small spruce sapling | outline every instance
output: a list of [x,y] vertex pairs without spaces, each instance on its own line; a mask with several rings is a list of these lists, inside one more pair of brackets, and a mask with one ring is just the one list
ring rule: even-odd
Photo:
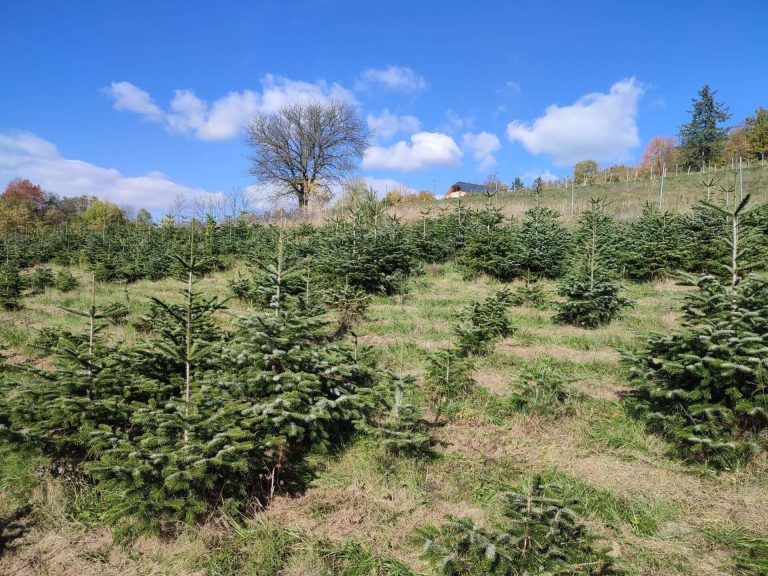
[[42,266],[35,269],[27,278],[26,284],[32,292],[34,294],[41,294],[48,288],[53,286],[54,282],[54,277],[51,269],[44,266]]
[[508,289],[504,288],[493,295],[480,302],[474,302],[463,309],[459,316],[461,322],[454,330],[458,340],[457,348],[460,355],[484,355],[489,352],[491,344],[498,339],[510,336],[516,331],[512,326],[507,313],[511,303],[511,295]]
[[18,310],[21,306],[20,300],[24,285],[23,280],[19,272],[19,269],[13,260],[0,265],[0,307],[6,310]]
[[356,326],[359,322],[365,318],[367,310],[370,305],[371,297],[365,292],[362,289],[350,286],[348,282],[342,286],[331,289],[327,294],[325,300],[327,307],[336,312],[338,325],[337,335],[343,335]]
[[419,531],[425,542],[424,556],[443,576],[518,576],[528,574],[595,575],[616,574],[606,550],[596,550],[593,546],[595,539],[577,519],[577,514],[569,507],[576,502],[557,498],[557,486],[546,484],[540,476],[535,476],[525,491],[505,493],[506,503],[503,512],[506,518],[497,529],[481,528],[468,518],[448,517],[448,522],[439,528],[430,527]]
[[538,279],[534,274],[525,274],[523,278],[523,282],[516,287],[511,296],[510,301],[513,306],[531,306],[537,309],[545,309],[549,307],[551,298],[549,292]]
[[610,238],[613,225],[610,219],[605,213],[605,199],[593,199],[589,210],[585,211],[580,218],[580,229],[577,237],[581,240],[579,251],[575,256],[575,264],[569,278],[559,285],[559,292],[566,300],[560,304],[556,320],[563,323],[589,328],[594,328],[608,323],[620,314],[623,309],[632,305],[630,301],[620,295],[621,287],[613,280],[609,262],[614,258],[613,249],[604,243]]
[[428,359],[428,363],[423,385],[423,389],[436,423],[439,421],[449,403],[466,397],[475,388],[475,382],[471,374],[474,367],[472,361],[453,349],[446,349],[433,353]]
[[61,270],[56,275],[54,281],[54,288],[59,291],[64,293],[72,291],[79,286],[79,281],[67,270]]
[[365,426],[371,432],[385,452],[390,455],[425,456],[430,454],[431,441],[426,423],[423,419],[421,412],[413,400],[415,380],[412,376],[398,377],[393,374],[387,374],[386,395],[382,403],[381,416]]

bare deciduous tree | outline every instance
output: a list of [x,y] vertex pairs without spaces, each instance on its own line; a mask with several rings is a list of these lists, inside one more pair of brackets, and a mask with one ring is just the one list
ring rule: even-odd
[[355,108],[343,101],[332,100],[325,102],[287,104],[272,114],[260,114],[254,117],[247,129],[246,142],[252,149],[250,173],[262,184],[272,186],[274,198],[293,196],[301,208],[307,208],[310,198],[320,196],[318,189],[328,189],[331,184],[341,183],[347,174],[353,170],[370,143],[369,131]]
[[228,218],[234,221],[249,210],[252,202],[252,197],[249,190],[237,186],[230,189],[230,191],[225,193],[226,214]]

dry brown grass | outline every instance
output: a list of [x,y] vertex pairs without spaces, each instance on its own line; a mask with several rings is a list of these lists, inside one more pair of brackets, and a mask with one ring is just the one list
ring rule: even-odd
[[[575,198],[574,211],[575,217],[589,207],[590,198],[605,196],[610,200],[608,211],[621,220],[633,219],[640,215],[646,202],[658,205],[660,182],[659,178],[634,181],[634,174],[630,172],[630,181],[613,182],[607,184],[600,182],[577,186],[572,190]],[[665,210],[680,213],[688,212],[695,203],[705,198],[705,189],[701,183],[702,179],[713,177],[724,185],[736,184],[737,173],[730,170],[710,171],[703,175],[698,173],[674,175],[670,173],[665,180],[663,206]],[[531,190],[519,190],[514,192],[500,193],[496,200],[496,204],[506,216],[519,217],[537,201]],[[758,164],[743,171],[744,193],[752,195],[755,202],[768,201],[768,164],[761,168]],[[439,209],[456,204],[454,200],[439,200],[434,203],[403,203],[388,207],[388,213],[407,222],[420,221],[423,217],[420,212],[429,206],[433,206],[433,215]],[[540,194],[539,203],[559,211],[567,222],[574,220],[571,215],[571,188],[547,188]],[[298,213],[292,216],[292,221],[321,225],[338,212],[340,208],[333,206],[313,209],[303,214]],[[467,195],[460,200],[465,208],[479,209],[486,205],[485,195]],[[719,192],[716,199],[725,201],[725,197]],[[732,204],[734,199],[732,194],[727,200]]]

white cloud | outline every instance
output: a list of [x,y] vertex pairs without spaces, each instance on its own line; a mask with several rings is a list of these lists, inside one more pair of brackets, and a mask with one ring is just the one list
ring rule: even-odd
[[103,91],[114,99],[113,107],[118,110],[127,110],[141,115],[150,120],[163,122],[169,131],[190,135],[202,140],[224,140],[233,138],[245,127],[252,116],[257,113],[273,113],[286,103],[326,101],[332,99],[342,100],[352,103],[356,102],[352,92],[335,83],[329,84],[324,81],[309,83],[267,74],[261,80],[262,88],[260,92],[246,89],[241,92],[233,91],[211,103],[201,99],[191,90],[177,90],[170,104],[170,110],[164,111],[153,103],[148,93],[128,82],[115,82]]
[[398,133],[411,134],[420,131],[420,122],[415,116],[409,115],[397,115],[392,113],[386,108],[378,115],[372,114],[368,114],[367,119],[367,124],[370,130],[374,132],[376,138],[381,141],[388,140]]
[[279,76],[268,74],[261,78],[262,90],[260,111],[268,113],[277,111],[280,107],[288,103],[299,101],[304,102],[310,101],[314,102],[332,99],[345,101],[356,105],[355,95],[349,90],[336,83],[330,83],[320,80],[314,83],[292,80]]
[[363,71],[355,85],[355,89],[362,91],[372,90],[377,88],[391,91],[409,93],[417,93],[426,90],[428,87],[426,80],[412,69],[408,67],[390,65],[388,67],[379,69],[369,68]]
[[124,81],[122,82],[112,82],[110,86],[103,89],[103,92],[110,96],[114,99],[114,108],[118,110],[127,110],[142,115],[148,120],[159,121],[163,119],[163,113],[159,107],[153,102],[149,94],[130,83]]
[[498,151],[501,146],[499,138],[494,134],[485,131],[475,134],[466,132],[463,136],[463,142],[464,148],[470,150],[480,170],[487,170],[493,167],[496,163],[496,159],[494,153]]
[[519,141],[530,153],[545,154],[551,157],[556,165],[562,166],[572,164],[585,159],[593,159],[597,161],[617,161],[626,160],[631,149],[639,144],[639,139],[636,118],[638,101],[644,91],[644,87],[631,78],[614,83],[608,94],[592,93],[581,97],[574,104],[562,107],[554,105],[548,107],[544,115],[536,119],[531,126],[516,120],[507,125],[507,135],[510,141]]
[[410,142],[400,141],[388,147],[374,145],[366,151],[362,164],[366,168],[390,169],[406,171],[413,171],[436,166],[459,165],[463,153],[452,137],[442,133],[430,132],[420,132],[410,136]]
[[27,178],[48,191],[66,197],[85,195],[99,197],[125,207],[144,208],[155,211],[160,211],[170,208],[174,203],[177,196],[190,200],[213,197],[218,199],[222,194],[208,192],[200,188],[192,188],[175,183],[159,172],[153,171],[142,176],[130,177],[124,176],[117,169],[100,167],[84,161],[64,158],[54,144],[28,132],[15,131],[11,132],[0,132],[0,181],[7,181],[15,177]]

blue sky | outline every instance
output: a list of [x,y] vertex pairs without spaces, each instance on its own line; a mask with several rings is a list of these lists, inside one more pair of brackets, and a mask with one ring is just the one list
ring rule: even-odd
[[676,135],[698,90],[707,82],[730,107],[734,124],[768,103],[767,48],[768,4],[762,0],[654,2],[545,1],[531,2],[368,2],[335,0],[221,2],[134,0],[129,2],[0,0],[0,187],[13,177],[26,177],[61,195],[94,194],[126,205],[145,206],[160,214],[180,195],[189,198],[252,185],[241,130],[253,113],[271,110],[292,99],[344,98],[355,104],[378,136],[359,169],[379,191],[400,183],[415,190],[435,188],[440,195],[456,180],[482,181],[493,171],[504,181],[541,174],[565,177],[578,159],[594,158],[604,165],[637,162],[647,141],[655,135]]

